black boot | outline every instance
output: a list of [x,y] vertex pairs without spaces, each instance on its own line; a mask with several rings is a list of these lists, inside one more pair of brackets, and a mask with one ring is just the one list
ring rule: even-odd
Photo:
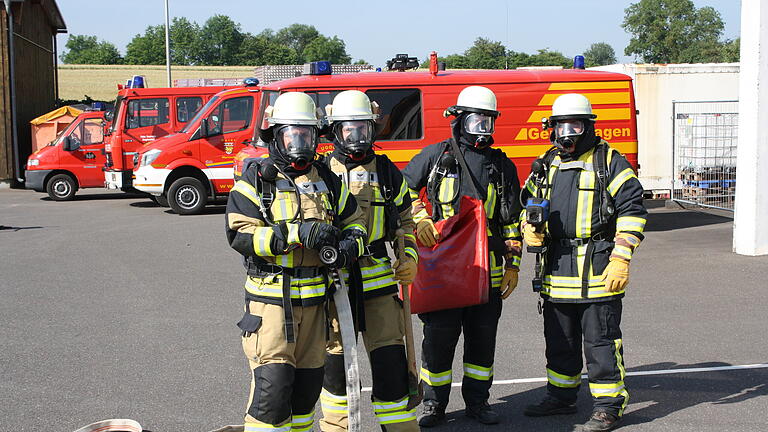
[[523,414],[530,417],[539,417],[555,415],[570,414],[576,413],[577,411],[575,404],[564,402],[548,394],[539,404],[527,406]]
[[436,401],[431,400],[429,401],[425,401],[422,415],[419,418],[419,426],[427,428],[436,426],[445,422],[445,407],[443,407]]
[[581,427],[581,431],[588,432],[610,431],[617,427],[620,421],[620,417],[604,411],[594,411],[589,420]]
[[483,424],[490,425],[499,423],[499,417],[497,413],[491,408],[487,402],[483,402],[485,403],[475,406],[467,406],[465,410],[465,415],[470,418],[474,419]]

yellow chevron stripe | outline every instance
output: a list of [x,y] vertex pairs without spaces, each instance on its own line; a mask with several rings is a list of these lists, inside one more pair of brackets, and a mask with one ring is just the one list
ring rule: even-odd
[[[630,102],[630,96],[628,92],[613,92],[609,93],[585,93],[582,95],[586,96],[593,105],[606,104],[625,104]],[[552,93],[548,94],[544,94],[538,105],[541,106],[551,106],[556,98],[564,94],[565,93]]]
[[614,89],[629,89],[629,81],[619,81],[617,82],[563,82],[550,84],[548,91],[549,90],[591,90]]
[[[613,108],[611,109],[594,109],[593,113],[597,115],[597,121],[616,120],[626,120],[631,118],[631,110],[628,108]],[[533,112],[527,121],[529,123],[540,123],[542,118],[551,116],[551,110],[538,110]]]

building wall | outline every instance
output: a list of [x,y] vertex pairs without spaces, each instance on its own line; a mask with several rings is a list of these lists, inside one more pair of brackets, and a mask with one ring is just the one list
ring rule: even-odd
[[[28,1],[21,3],[13,3],[14,23],[14,31],[17,35],[14,39],[16,104],[17,138],[19,149],[19,159],[21,168],[32,151],[30,121],[40,115],[54,108],[56,91],[54,45],[55,30],[50,23],[41,3]],[[13,175],[12,166],[13,162],[11,132],[10,86],[8,76],[9,71],[6,17],[4,7],[2,13],[2,49],[3,53],[2,108],[0,108],[0,136],[2,149],[0,156],[5,160],[0,160],[0,179],[10,179]]]
[[645,190],[670,189],[673,175],[672,159],[673,143],[673,102],[712,101],[738,101],[738,91],[739,69],[738,62],[729,64],[677,64],[663,65],[643,64],[611,65],[592,69],[624,73],[632,77],[636,101],[636,107],[639,111],[638,120],[638,150],[639,176]]

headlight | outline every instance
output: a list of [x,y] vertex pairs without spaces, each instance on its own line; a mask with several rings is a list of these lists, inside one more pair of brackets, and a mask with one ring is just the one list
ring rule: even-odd
[[149,165],[156,160],[159,155],[161,154],[161,150],[155,149],[146,152],[142,154],[140,166],[145,166]]
[[29,159],[28,162],[28,166],[38,166],[39,164],[39,160],[37,159]]

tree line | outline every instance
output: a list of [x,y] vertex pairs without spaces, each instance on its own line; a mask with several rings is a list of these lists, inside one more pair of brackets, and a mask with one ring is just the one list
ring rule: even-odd
[[[336,36],[323,35],[312,25],[294,24],[276,31],[267,29],[256,35],[243,31],[239,23],[224,15],[214,15],[201,26],[183,17],[174,18],[169,30],[171,62],[175,65],[232,66],[237,65],[301,64],[312,61],[328,60],[335,64],[349,64],[352,60],[346,51],[345,42]],[[60,58],[64,64],[108,64],[157,65],[166,64],[165,39],[165,25],[148,26],[143,34],[138,34],[127,44],[124,58],[112,43],[98,40],[96,36],[82,35],[70,35]]]
[[[342,39],[323,35],[312,25],[294,24],[276,31],[267,29],[255,35],[242,31],[240,24],[225,15],[214,15],[201,26],[183,17],[174,18],[169,30],[171,42],[171,60],[174,65],[246,65],[299,64],[319,60],[328,60],[335,64],[349,64],[352,60]],[[696,8],[691,0],[640,0],[626,8],[622,28],[632,36],[623,53],[645,63],[686,63],[739,62],[740,39],[723,39],[724,22],[719,12],[711,6]],[[70,64],[165,64],[165,29],[163,25],[148,26],[143,34],[137,34],[127,46],[124,58],[113,44],[87,35],[70,35],[61,58],[62,62]],[[453,69],[510,69],[529,66],[572,66],[572,59],[557,51],[546,48],[530,54],[509,49],[500,42],[480,37],[462,54],[451,54],[438,59]],[[615,50],[605,42],[591,44],[583,53],[587,67],[616,63]],[[367,63],[361,59],[355,63]]]

